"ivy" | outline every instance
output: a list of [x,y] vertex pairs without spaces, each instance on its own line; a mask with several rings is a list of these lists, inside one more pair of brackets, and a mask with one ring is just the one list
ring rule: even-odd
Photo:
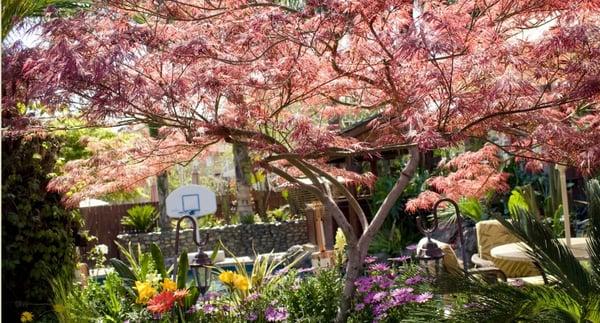
[[21,311],[31,311],[38,319],[45,313],[51,313],[51,288],[48,280],[59,275],[71,278],[76,264],[75,245],[80,226],[80,220],[76,214],[62,208],[59,194],[45,191],[49,180],[48,174],[52,173],[55,167],[57,153],[59,149],[59,141],[53,138],[47,139],[35,138],[28,140],[18,137],[7,137],[2,139],[2,268],[3,320],[17,322]]

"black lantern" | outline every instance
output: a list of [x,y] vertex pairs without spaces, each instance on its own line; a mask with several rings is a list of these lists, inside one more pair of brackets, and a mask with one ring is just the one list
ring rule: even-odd
[[[212,275],[212,264],[210,258],[202,250],[208,240],[208,236],[204,241],[200,242],[196,221],[192,216],[193,212],[189,215],[186,215],[179,218],[176,228],[175,247],[175,254],[177,255],[179,251],[179,234],[181,222],[186,219],[192,223],[193,235],[193,240],[198,248],[196,256],[193,259],[190,264],[190,269],[191,269],[197,286],[202,295],[206,293],[210,287]],[[174,273],[177,273],[177,263],[176,261]]]
[[427,228],[423,226],[421,215],[417,219],[417,226],[420,232],[426,236],[427,240],[425,244],[419,247],[416,257],[421,267],[425,269],[428,275],[436,277],[441,273],[442,265],[442,261],[444,254],[439,245],[430,238],[432,234],[437,228],[438,221],[437,214],[434,213],[433,223],[431,227]]
[[191,269],[197,286],[201,294],[204,295],[208,290],[211,284],[212,272],[211,268],[212,264],[210,258],[201,250],[199,248],[197,254],[194,258],[190,264]]

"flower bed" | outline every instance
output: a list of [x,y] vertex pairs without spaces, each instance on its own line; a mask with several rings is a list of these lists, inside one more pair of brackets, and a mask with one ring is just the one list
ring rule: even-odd
[[[93,321],[109,318],[116,321],[145,322],[292,322],[300,321],[329,322],[335,318],[342,292],[342,273],[340,268],[316,270],[312,268],[295,269],[290,265],[285,266],[269,257],[259,257],[254,261],[252,273],[247,272],[246,267],[238,262],[234,270],[215,269],[212,279],[218,279],[224,289],[218,292],[211,291],[199,296],[199,289],[188,278],[187,256],[179,257],[178,271],[174,280],[164,267],[160,250],[155,246],[152,253],[131,250],[123,251],[128,263],[111,260],[115,272],[108,274],[103,284],[92,281],[85,287],[79,287],[63,294],[57,293],[55,308],[61,310],[56,313],[64,322],[83,318]],[[412,313],[429,313],[433,319],[440,314],[440,307],[431,291],[429,280],[419,274],[419,270],[409,262],[409,258],[403,258],[393,265],[382,263],[371,263],[366,265],[365,274],[355,282],[357,289],[349,321],[353,322],[382,321],[394,322],[411,317]]]

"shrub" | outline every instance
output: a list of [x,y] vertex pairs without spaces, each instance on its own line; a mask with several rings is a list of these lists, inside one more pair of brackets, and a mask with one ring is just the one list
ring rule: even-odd
[[35,318],[40,318],[40,313],[49,311],[52,295],[47,277],[65,275],[65,280],[72,279],[76,261],[75,242],[80,226],[77,214],[66,210],[60,205],[60,195],[46,191],[50,174],[54,172],[59,142],[55,139],[45,139],[35,138],[28,140],[16,137],[3,137],[2,142],[2,289],[3,298],[2,315],[3,321],[12,322],[19,321],[20,312],[25,311],[33,312]]
[[278,289],[279,293],[275,297],[288,309],[290,322],[302,321],[305,322],[332,322],[336,316],[342,291],[342,277],[340,271],[333,269],[325,269],[317,272],[312,276],[308,276],[302,279],[297,278],[293,273],[287,276],[282,287]]
[[127,210],[127,215],[121,219],[121,223],[126,229],[131,230],[137,232],[150,232],[156,227],[156,223],[158,218],[158,213],[155,208],[151,205],[137,205]]

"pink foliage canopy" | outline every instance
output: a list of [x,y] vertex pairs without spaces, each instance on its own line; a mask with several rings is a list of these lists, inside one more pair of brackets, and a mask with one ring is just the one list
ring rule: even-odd
[[[3,106],[14,107],[16,102],[41,102],[52,109],[74,104],[86,120],[93,125],[142,124],[160,125],[167,134],[160,139],[145,138],[136,147],[120,148],[68,166],[69,173],[54,180],[51,188],[65,192],[76,186],[79,190],[70,201],[132,185],[160,170],[191,157],[217,140],[244,142],[263,159],[262,166],[268,167],[279,160],[300,160],[322,168],[325,157],[375,153],[382,148],[416,146],[422,151],[453,146],[472,137],[489,142],[481,152],[468,153],[444,165],[455,171],[447,178],[434,178],[429,182],[438,192],[451,196],[462,194],[477,195],[491,187],[505,189],[505,175],[493,171],[497,151],[502,151],[528,160],[558,162],[574,166],[589,174],[600,168],[600,112],[597,103],[600,92],[600,3],[596,0],[560,1],[556,0],[442,1],[375,0],[371,1],[306,1],[303,7],[291,8],[273,2],[219,1],[164,1],[120,0],[75,17],[51,20],[44,25],[46,43],[30,51],[16,47],[3,55]],[[364,110],[383,115],[372,123],[373,140],[363,141],[346,137],[327,126],[330,118],[356,115]],[[502,143],[489,139],[490,132],[503,135]]]

